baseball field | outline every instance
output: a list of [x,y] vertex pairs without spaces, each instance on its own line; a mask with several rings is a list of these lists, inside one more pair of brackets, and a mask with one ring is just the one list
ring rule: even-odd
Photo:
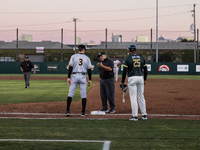
[[148,120],[142,120],[140,114],[137,122],[127,120],[131,117],[131,111],[129,95],[126,95],[126,102],[122,104],[122,92],[119,86],[121,77],[115,85],[116,114],[96,115],[91,115],[90,112],[101,109],[101,104],[99,88],[99,79],[98,75],[93,75],[93,80],[92,87],[87,87],[87,98],[86,117],[80,117],[81,105],[79,89],[76,90],[71,107],[71,117],[65,117],[66,101],[69,87],[66,82],[66,75],[32,75],[29,89],[24,89],[24,81],[22,75],[10,75],[0,74],[0,149],[5,150],[11,149],[30,150],[40,149],[57,150],[80,150],[98,150],[102,149],[107,150],[147,150],[151,149],[160,150],[168,150],[175,149],[186,150],[190,149],[194,150],[198,150],[200,146],[200,100],[199,88],[200,82],[200,76],[180,76],[172,75],[168,76],[154,75],[149,75],[145,88],[145,97],[147,105]]

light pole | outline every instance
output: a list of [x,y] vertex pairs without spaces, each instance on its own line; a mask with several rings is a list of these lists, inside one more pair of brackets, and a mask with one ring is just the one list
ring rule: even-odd
[[18,29],[17,27],[16,34],[16,63],[18,60]]
[[75,23],[75,54],[76,52],[76,20],[78,20],[78,18],[73,18],[73,20]]
[[196,63],[196,27],[195,14],[195,8],[196,4],[192,5],[194,6],[194,9],[190,12],[193,12],[193,15],[192,15],[194,18],[194,63]]
[[156,5],[156,62],[158,62],[158,0],[157,0]]
[[61,62],[63,62],[63,27],[61,30]]

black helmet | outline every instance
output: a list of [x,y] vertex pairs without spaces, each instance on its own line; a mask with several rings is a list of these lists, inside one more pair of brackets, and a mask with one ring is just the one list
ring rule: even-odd
[[129,45],[129,46],[128,50],[135,51],[136,51],[136,46],[133,44]]
[[79,45],[78,47],[79,51],[82,51],[83,49],[87,50],[86,49],[85,45]]

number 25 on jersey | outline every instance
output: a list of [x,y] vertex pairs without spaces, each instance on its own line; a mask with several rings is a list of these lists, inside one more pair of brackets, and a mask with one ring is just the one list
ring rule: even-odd
[[140,59],[133,59],[133,61],[134,63],[133,62],[134,67],[140,67]]

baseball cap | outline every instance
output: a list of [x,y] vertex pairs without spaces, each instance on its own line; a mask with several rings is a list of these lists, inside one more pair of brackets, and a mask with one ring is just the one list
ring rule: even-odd
[[78,48],[81,49],[85,49],[86,51],[86,49],[85,45],[79,45]]
[[30,57],[26,56],[25,55],[25,59],[28,59]]
[[102,56],[100,55],[105,55],[107,53],[103,52],[99,52],[98,57]]

